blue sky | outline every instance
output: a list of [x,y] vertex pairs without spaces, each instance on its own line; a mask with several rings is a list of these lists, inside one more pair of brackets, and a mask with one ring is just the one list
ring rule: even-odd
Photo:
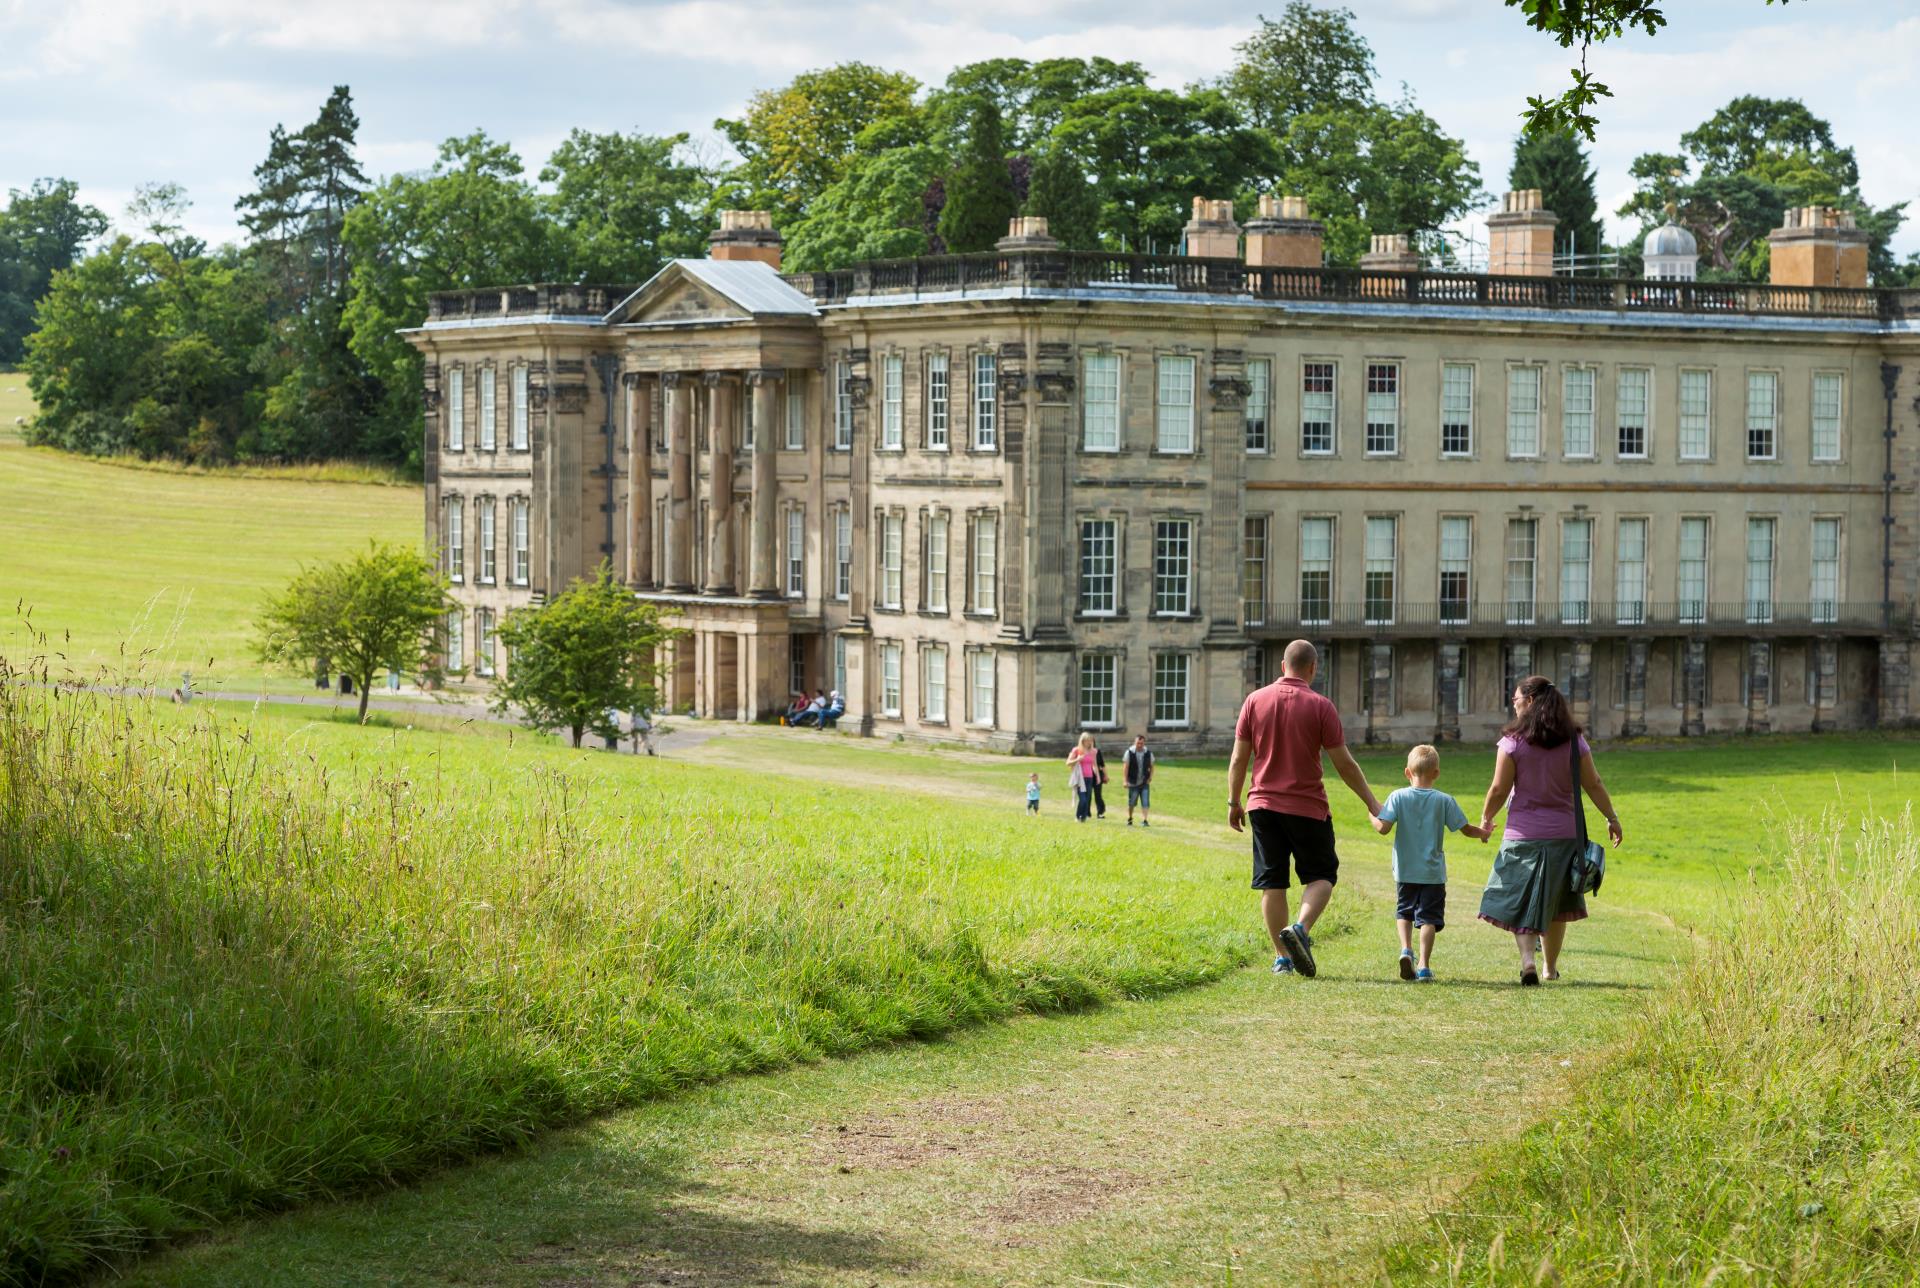
[[[0,0],[0,35],[13,53],[0,77],[0,187],[19,187],[42,175],[66,175],[116,218],[139,182],[177,180],[192,196],[191,229],[215,242],[237,236],[232,209],[276,122],[305,123],[337,82],[352,85],[361,119],[362,158],[372,174],[425,167],[441,138],[479,128],[513,142],[532,171],[571,127],[689,133],[719,155],[712,120],[736,112],[753,89],[781,84],[798,71],[856,57],[937,82],[953,64],[985,57],[1096,54],[1139,60],[1170,87],[1220,73],[1260,12],[1282,4],[1179,6],[1135,0],[972,0],[936,10],[891,2],[688,0]],[[1627,165],[1640,151],[1673,149],[1678,135],[1738,93],[1801,98],[1858,152],[1867,198],[1877,205],[1920,197],[1920,150],[1903,143],[1911,76],[1920,66],[1920,5],[1889,0],[1668,0],[1671,25],[1658,39],[1635,38],[1595,51],[1589,65],[1614,90],[1593,155],[1603,210],[1628,194]],[[1563,87],[1570,57],[1496,0],[1349,0],[1377,55],[1385,94],[1404,82],[1445,128],[1466,139],[1491,192],[1504,188],[1517,116],[1527,94]],[[1895,249],[1920,251],[1920,200]]]

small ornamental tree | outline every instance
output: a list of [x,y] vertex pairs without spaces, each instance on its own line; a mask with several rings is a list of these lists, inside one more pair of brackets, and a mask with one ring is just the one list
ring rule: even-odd
[[445,581],[419,553],[374,540],[365,552],[344,561],[303,568],[279,595],[271,599],[256,625],[258,656],[267,663],[308,671],[321,661],[353,680],[359,692],[359,721],[365,723],[373,679],[383,671],[438,675],[439,632],[452,605]]
[[678,633],[662,624],[657,607],[640,601],[614,577],[610,566],[603,562],[592,581],[577,580],[547,605],[511,611],[498,631],[511,656],[505,675],[495,683],[493,709],[505,715],[518,708],[536,728],[566,728],[576,749],[588,730],[612,741],[622,736],[609,711],[650,709],[656,702],[654,655],[658,646]]

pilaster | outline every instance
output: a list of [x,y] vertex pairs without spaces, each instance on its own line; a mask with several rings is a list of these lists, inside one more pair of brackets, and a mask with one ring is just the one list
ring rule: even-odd
[[1683,703],[1681,731],[1684,736],[1697,736],[1705,733],[1704,720],[1708,681],[1707,641],[1698,637],[1689,637],[1682,642],[1681,655]]
[[1745,695],[1747,710],[1747,731],[1753,733],[1765,733],[1770,731],[1770,711],[1772,650],[1770,642],[1764,639],[1752,639],[1748,641],[1747,660],[1747,691]]
[[627,429],[626,584],[633,589],[653,589],[652,518],[653,514],[652,461],[654,427],[652,423],[652,400],[647,381],[640,373],[628,372],[621,375],[625,396]]
[[1813,652],[1813,693],[1809,695],[1814,709],[1812,728],[1816,731],[1830,730],[1837,727],[1837,718],[1839,648],[1837,639],[1827,637],[1812,641],[1809,646]]
[[1566,679],[1566,694],[1575,722],[1583,728],[1591,729],[1592,701],[1592,663],[1593,645],[1590,639],[1576,639],[1568,645],[1568,673]]
[[1436,724],[1434,737],[1436,742],[1457,742],[1461,738],[1460,715],[1460,691],[1465,649],[1465,644],[1444,641],[1436,648]]
[[1905,639],[1883,638],[1879,644],[1879,694],[1877,724],[1882,727],[1902,727],[1910,722],[1909,689],[1911,678],[1911,642]]
[[1623,717],[1620,733],[1624,737],[1637,737],[1646,735],[1646,683],[1649,647],[1647,639],[1635,638],[1627,641],[1624,672]]
[[688,373],[668,372],[661,376],[665,397],[669,452],[665,541],[666,590],[683,593],[693,590],[692,565],[693,512],[692,407],[694,392]]
[[[753,404],[751,543],[748,592],[755,598],[774,599],[781,597],[778,551],[778,497],[776,424],[779,411],[777,396],[786,373],[782,370],[758,370],[748,373],[747,381]],[[816,526],[825,520],[824,514],[811,516]]]

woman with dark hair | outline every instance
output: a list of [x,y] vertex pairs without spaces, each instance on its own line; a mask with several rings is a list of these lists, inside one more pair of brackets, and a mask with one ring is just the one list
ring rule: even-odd
[[1535,958],[1536,937],[1544,939],[1546,979],[1558,979],[1557,965],[1567,923],[1587,917],[1584,896],[1572,889],[1570,868],[1580,849],[1574,812],[1573,755],[1567,744],[1577,739],[1581,786],[1606,818],[1610,842],[1617,847],[1624,839],[1618,817],[1565,697],[1548,678],[1535,675],[1520,682],[1513,695],[1514,719],[1506,726],[1497,748],[1495,773],[1484,804],[1481,826],[1489,829],[1503,807],[1508,811],[1503,841],[1482,899],[1480,918],[1514,934],[1519,948],[1522,986],[1540,983]]

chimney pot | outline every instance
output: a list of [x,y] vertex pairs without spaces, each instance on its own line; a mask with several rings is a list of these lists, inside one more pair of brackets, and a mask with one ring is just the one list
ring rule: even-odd
[[1212,200],[1196,196],[1193,200],[1193,217],[1184,230],[1187,256],[1210,258],[1233,258],[1239,255],[1241,229],[1234,220],[1232,200]]
[[1551,276],[1553,272],[1553,236],[1559,219],[1555,213],[1544,208],[1541,189],[1512,190],[1503,196],[1501,211],[1488,215],[1489,247],[1489,272],[1496,275]]
[[1318,268],[1323,264],[1324,225],[1310,216],[1305,197],[1262,195],[1259,205],[1259,215],[1246,226],[1245,263],[1255,267]]
[[719,228],[709,237],[710,258],[722,261],[752,260],[767,263],[776,270],[780,267],[783,239],[774,228],[770,211],[727,210],[720,212]]
[[1869,233],[1857,227],[1853,212],[1832,207],[1811,206],[1788,209],[1783,226],[1769,233],[1770,261],[1770,282],[1777,285],[1858,288],[1867,286]]

